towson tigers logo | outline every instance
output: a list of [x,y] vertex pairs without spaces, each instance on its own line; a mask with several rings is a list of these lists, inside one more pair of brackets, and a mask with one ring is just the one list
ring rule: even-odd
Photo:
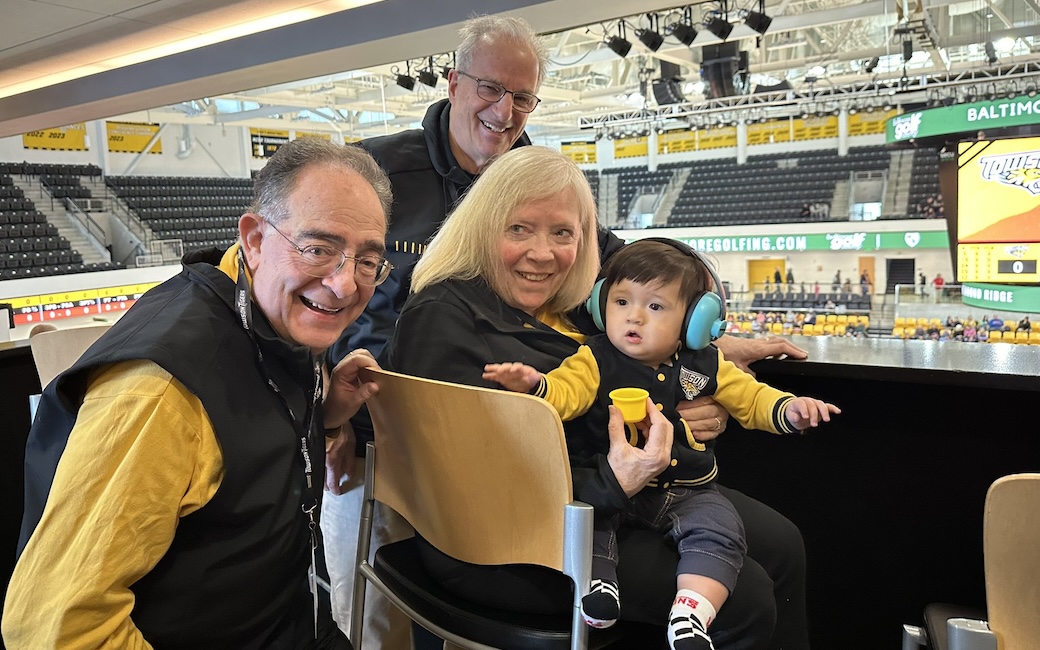
[[705,387],[710,379],[707,376],[690,370],[685,367],[680,367],[679,382],[687,400],[691,400],[699,394]]
[[993,181],[1013,187],[1018,187],[1029,192],[1033,195],[1040,195],[1040,150],[1030,152],[1018,152],[1007,155],[982,157],[979,162],[982,169],[981,175],[984,180]]

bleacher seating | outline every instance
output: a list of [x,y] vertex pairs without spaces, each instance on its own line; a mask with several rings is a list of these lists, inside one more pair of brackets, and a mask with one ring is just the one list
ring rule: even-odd
[[668,183],[675,171],[677,165],[664,165],[656,171],[650,171],[646,169],[634,167],[618,168],[603,171],[603,174],[617,175],[618,207],[617,221],[625,221],[633,200],[639,195],[660,192]]
[[237,225],[239,219],[252,200],[252,179],[182,177],[108,176],[105,182],[112,190],[154,233],[158,239],[179,239],[183,241],[185,251],[211,246],[225,247],[231,244],[238,235]]
[[840,309],[846,312],[868,312],[872,307],[871,296],[854,293],[808,293],[775,291],[770,293],[755,293],[752,300],[751,309],[758,310],[782,310],[807,311],[811,309],[818,311],[828,309],[827,305],[828,301],[834,305],[829,309]]
[[837,182],[849,178],[853,172],[888,170],[891,154],[881,146],[853,148],[844,156],[839,156],[836,151],[815,151],[773,154],[749,157],[745,163],[739,165],[733,159],[700,161],[692,164],[690,173],[668,220],[668,226],[705,226],[803,222],[807,220],[801,213],[803,205],[816,202],[829,204],[833,198]]
[[69,242],[58,234],[56,226],[48,222],[45,215],[36,209],[35,203],[30,199],[24,197],[24,192],[8,173],[12,171],[20,175],[23,169],[21,164],[0,163],[0,280],[75,273],[86,270],[80,253],[71,249]]

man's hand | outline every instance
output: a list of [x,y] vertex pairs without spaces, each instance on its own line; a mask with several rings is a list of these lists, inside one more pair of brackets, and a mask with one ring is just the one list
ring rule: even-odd
[[629,444],[624,421],[620,411],[614,405],[609,406],[609,420],[608,427],[610,444],[607,460],[619,484],[628,497],[632,497],[670,464],[673,438],[673,427],[648,397],[647,402],[648,417],[635,425],[643,434],[647,442],[642,449]]
[[336,496],[342,493],[341,484],[344,479],[350,477],[354,472],[356,463],[355,448],[355,434],[352,425],[348,422],[340,428],[340,434],[334,438],[326,438],[326,452],[325,489]]
[[830,422],[830,413],[840,414],[841,410],[834,405],[815,399],[807,397],[798,397],[788,403],[785,413],[787,420],[795,429],[802,430],[817,426],[821,421]]
[[538,384],[541,378],[541,373],[534,368],[519,362],[511,362],[507,363],[493,363],[485,365],[482,379],[494,381],[502,385],[510,391],[527,393]]
[[717,438],[725,429],[730,416],[727,411],[710,396],[701,396],[691,400],[682,400],[677,405],[677,411],[690,428],[695,440],[703,442]]
[[323,406],[324,418],[323,426],[327,429],[337,428],[347,423],[365,401],[377,392],[379,386],[374,382],[362,382],[359,377],[359,371],[363,368],[379,368],[378,364],[367,350],[359,349],[352,352],[342,359],[332,371],[328,389]]
[[758,339],[753,339],[731,336],[722,336],[714,344],[722,351],[724,357],[746,372],[755,375],[749,368],[749,364],[761,359],[783,355],[795,359],[807,359],[808,352],[796,346],[787,339],[780,337],[770,337]]

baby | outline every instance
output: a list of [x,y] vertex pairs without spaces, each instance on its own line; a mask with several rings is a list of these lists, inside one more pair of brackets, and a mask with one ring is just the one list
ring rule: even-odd
[[745,427],[785,434],[810,428],[840,412],[836,406],[815,399],[791,395],[761,383],[726,360],[711,343],[724,330],[724,303],[712,289],[721,285],[710,266],[697,252],[674,240],[651,238],[631,243],[610,257],[588,307],[605,334],[592,337],[558,368],[544,375],[520,362],[487,364],[483,377],[518,392],[530,392],[551,402],[563,420],[578,420],[568,427],[568,448],[573,464],[586,466],[595,455],[608,453],[607,423],[612,389],[635,386],[649,391],[648,407],[659,408],[672,423],[675,431],[671,464],[630,500],[625,513],[597,513],[594,536],[592,585],[581,606],[584,619],[593,628],[614,625],[621,612],[616,573],[617,557],[616,531],[624,521],[669,533],[678,546],[677,593],[669,616],[668,639],[672,650],[715,650],[707,630],[734,586],[746,552],[743,525],[732,504],[720,494],[714,483],[717,473],[713,439],[700,443],[676,410],[678,402],[709,394]]

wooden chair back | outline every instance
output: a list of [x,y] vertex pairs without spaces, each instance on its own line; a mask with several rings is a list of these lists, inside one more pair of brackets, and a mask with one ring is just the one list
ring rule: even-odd
[[989,627],[997,636],[999,650],[1027,650],[1040,644],[1040,474],[1017,474],[1000,478],[992,484],[987,494],[984,518],[984,546],[986,590]]
[[368,402],[375,430],[376,451],[374,497],[400,513],[423,537],[448,555],[473,564],[537,564],[563,571],[564,506],[572,501],[572,485],[564,433],[558,413],[546,402],[528,395],[418,378],[381,370],[368,373],[379,386],[379,393]]
[[110,325],[61,329],[39,333],[30,338],[30,345],[42,389],[46,387],[56,376],[73,365],[88,348],[109,329]]

